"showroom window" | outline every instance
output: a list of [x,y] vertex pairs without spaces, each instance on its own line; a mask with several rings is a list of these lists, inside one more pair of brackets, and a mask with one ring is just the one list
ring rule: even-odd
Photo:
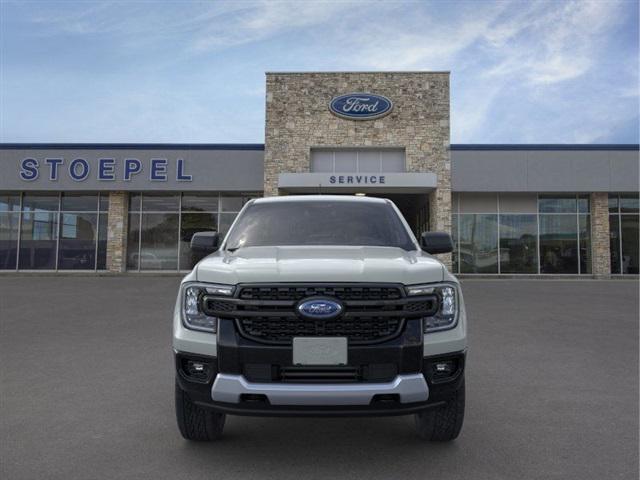
[[201,231],[216,231],[224,236],[243,205],[258,194],[240,195],[231,195],[207,192],[208,193],[134,193],[130,194],[127,247],[127,269],[134,271],[167,270],[190,270],[201,257],[190,250],[190,241],[194,233]]
[[541,195],[538,202],[539,210],[540,273],[547,274],[580,274],[591,273],[590,216],[589,195],[545,196]]
[[311,153],[311,172],[332,173],[358,173],[405,172],[405,154],[403,149],[314,149]]
[[639,274],[640,241],[639,236],[639,199],[638,194],[609,194],[610,251],[611,259],[611,274]]
[[499,274],[498,259],[498,218],[497,197],[495,193],[491,194],[479,193],[475,194],[456,195],[454,199],[456,213],[452,216],[452,220],[456,225],[454,229],[456,249],[454,253],[454,262],[457,266],[459,273]]
[[19,193],[4,192],[0,192],[0,270],[15,270],[17,266],[18,243],[20,219],[20,213],[21,199]]
[[106,247],[108,195],[95,193],[26,193],[10,192],[0,194],[0,270],[100,270],[106,267]]
[[574,274],[591,272],[590,209],[588,195],[547,196],[528,193],[464,193],[453,196],[452,234],[454,242],[453,267],[455,273],[499,274]]
[[538,274],[537,227],[537,219],[535,214],[500,214],[499,218],[500,252],[500,273],[523,273]]
[[465,214],[459,216],[458,232],[460,273],[498,273],[498,238],[497,215],[492,214]]

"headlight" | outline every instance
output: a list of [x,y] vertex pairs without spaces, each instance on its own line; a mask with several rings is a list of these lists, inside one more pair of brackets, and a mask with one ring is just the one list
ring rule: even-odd
[[190,329],[215,333],[217,329],[217,317],[208,316],[202,312],[202,308],[201,303],[203,295],[207,294],[225,296],[229,296],[233,294],[233,287],[224,285],[202,284],[187,283],[182,286],[182,316],[185,327]]
[[409,296],[426,295],[437,295],[438,299],[438,310],[435,315],[423,318],[424,326],[424,332],[428,333],[455,328],[457,323],[459,307],[458,302],[458,292],[457,287],[453,284],[442,284],[440,285],[420,285],[407,287],[407,293]]

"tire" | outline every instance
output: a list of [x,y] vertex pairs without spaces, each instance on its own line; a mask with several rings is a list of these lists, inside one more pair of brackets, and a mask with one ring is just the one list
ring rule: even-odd
[[180,387],[176,381],[175,390],[175,406],[177,422],[181,434],[186,440],[201,441],[211,441],[220,438],[223,432],[226,415],[196,405]]
[[461,430],[464,418],[465,402],[465,385],[463,380],[460,387],[446,404],[440,407],[434,409],[426,410],[415,415],[415,425],[418,435],[424,440],[444,442],[453,440],[458,437]]

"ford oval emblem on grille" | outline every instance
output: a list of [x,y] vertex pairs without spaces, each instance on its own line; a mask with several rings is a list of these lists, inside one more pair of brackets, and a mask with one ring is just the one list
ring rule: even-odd
[[316,298],[314,299],[307,299],[298,304],[297,309],[300,315],[313,319],[328,319],[336,317],[342,313],[343,307],[340,303],[334,300],[322,298]]

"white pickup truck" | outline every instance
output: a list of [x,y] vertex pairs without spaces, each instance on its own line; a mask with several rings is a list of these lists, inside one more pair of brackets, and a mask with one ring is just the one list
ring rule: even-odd
[[418,243],[397,207],[389,200],[369,197],[314,195],[254,199],[245,205],[221,245],[216,232],[196,232],[191,241],[192,249],[208,255],[182,280],[174,313],[173,337],[176,371],[175,401],[178,426],[183,437],[190,440],[214,440],[222,434],[226,414],[269,416],[374,416],[414,414],[418,434],[427,440],[448,441],[457,438],[463,423],[465,399],[464,370],[467,345],[465,308],[459,282],[433,254],[451,252],[451,238],[447,233],[425,232]]

